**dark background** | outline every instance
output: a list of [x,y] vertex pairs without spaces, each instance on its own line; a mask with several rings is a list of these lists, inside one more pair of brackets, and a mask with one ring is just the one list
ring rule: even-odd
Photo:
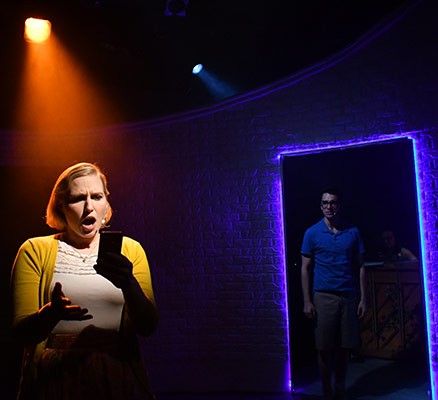
[[[308,1],[296,0],[189,0],[184,17],[165,15],[167,0],[6,0],[0,9],[0,51],[2,55],[0,66],[0,83],[2,90],[0,101],[0,127],[14,127],[9,117],[19,99],[17,96],[26,44],[23,39],[24,21],[30,14],[52,20],[52,30],[72,55],[91,75],[94,82],[104,88],[110,101],[115,104],[120,114],[97,124],[115,123],[157,117],[210,105],[224,98],[244,93],[286,77],[324,59],[351,44],[376,24],[412,2],[408,0],[337,0],[333,1],[319,0]],[[234,88],[219,98],[215,97],[196,76],[191,74],[192,67],[200,62],[222,83]]]

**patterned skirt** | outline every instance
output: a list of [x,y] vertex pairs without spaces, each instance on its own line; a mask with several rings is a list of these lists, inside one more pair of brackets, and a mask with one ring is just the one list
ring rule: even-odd
[[94,400],[98,399],[113,400],[153,400],[154,398],[147,384],[145,371],[137,371],[121,349],[117,332],[110,331],[102,336],[102,332],[90,335],[60,334],[50,336],[38,367],[38,377],[36,399],[41,400]]

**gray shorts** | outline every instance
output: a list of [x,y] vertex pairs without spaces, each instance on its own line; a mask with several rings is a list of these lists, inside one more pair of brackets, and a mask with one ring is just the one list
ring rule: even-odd
[[359,346],[359,320],[357,316],[357,301],[355,293],[350,293],[314,292],[313,303],[316,310],[315,329],[315,346],[317,350],[325,350],[330,351],[337,348],[352,349]]

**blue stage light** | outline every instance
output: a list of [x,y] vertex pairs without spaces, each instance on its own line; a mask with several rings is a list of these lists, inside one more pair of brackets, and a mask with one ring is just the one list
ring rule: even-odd
[[196,75],[197,74],[198,74],[202,71],[203,67],[203,65],[202,64],[198,64],[194,66],[192,70],[192,73]]

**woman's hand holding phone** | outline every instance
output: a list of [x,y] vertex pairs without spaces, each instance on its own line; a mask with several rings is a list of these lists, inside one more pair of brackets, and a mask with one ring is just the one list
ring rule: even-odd
[[124,256],[120,254],[108,253],[100,259],[100,256],[97,260],[97,263],[94,267],[97,273],[104,277],[114,284],[117,288],[123,289],[129,286],[132,282],[134,278],[132,273],[133,267],[132,263]]
[[126,257],[121,254],[122,232],[116,231],[105,231],[100,234],[99,252],[98,255],[97,263],[94,267],[97,273],[104,277],[114,284],[118,288],[123,289],[129,286],[132,282],[134,278],[132,272],[133,267],[131,262]]

